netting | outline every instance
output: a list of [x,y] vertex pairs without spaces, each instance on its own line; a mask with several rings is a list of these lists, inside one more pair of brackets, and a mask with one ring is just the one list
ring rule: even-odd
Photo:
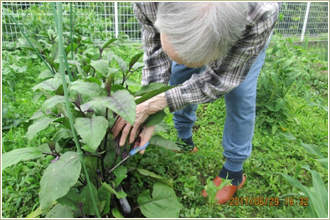
[[[72,7],[75,29],[78,33],[91,38],[96,41],[104,41],[112,37],[119,36],[123,36],[135,41],[141,41],[140,27],[133,14],[131,2],[72,2]],[[298,2],[284,2],[281,11],[280,18],[276,26],[276,33],[287,37],[291,37],[300,39],[305,36],[312,38],[323,38],[327,40],[328,32],[328,2]],[[21,35],[20,28],[25,31],[28,35],[37,36],[44,30],[51,29],[55,31],[55,24],[51,4],[48,2],[2,2],[2,41],[16,41]],[[64,3],[63,16],[64,23],[66,30],[69,30],[70,18],[70,3]]]

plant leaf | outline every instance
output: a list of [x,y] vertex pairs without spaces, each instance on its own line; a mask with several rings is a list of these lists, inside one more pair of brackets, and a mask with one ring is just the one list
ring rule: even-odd
[[104,106],[110,109],[114,112],[116,113],[131,124],[133,125],[135,120],[136,114],[136,105],[134,101],[134,96],[130,95],[128,91],[124,90],[119,90],[113,94],[109,97],[102,97],[102,101],[101,101]]
[[76,118],[74,126],[77,132],[81,137],[88,145],[91,149],[96,150],[100,144],[103,139],[108,127],[108,121],[102,116],[94,116],[96,117],[88,118]]
[[41,79],[52,78],[53,76],[52,72],[48,69],[41,71],[38,77],[39,78]]
[[289,132],[285,133],[279,132],[279,134],[287,138],[288,139],[294,141],[292,140],[296,140],[296,138]]
[[[88,186],[85,186],[81,193],[79,197],[80,202],[83,202],[83,210],[85,214],[91,215],[95,215],[95,211],[94,206],[92,202],[91,194]],[[92,185],[91,183],[93,195],[97,204],[100,202],[97,196],[97,190],[93,183]]]
[[163,87],[162,87],[158,89],[150,91],[146,93],[139,98],[134,101],[136,102],[134,103],[139,104],[155,96],[172,88],[175,88],[171,86],[165,86]]
[[320,162],[327,170],[328,168],[328,158],[323,158],[321,159],[316,159],[316,161]]
[[130,71],[135,63],[137,62],[144,53],[142,52],[137,54],[133,57],[132,57],[129,63],[129,70],[127,71]]
[[57,204],[47,213],[46,218],[74,218],[73,213],[70,208],[70,207],[59,204]]
[[39,207],[28,215],[27,214],[26,218],[36,218],[45,212],[47,211],[41,211],[41,207],[39,205]]
[[42,110],[45,111],[48,109],[50,109],[59,103],[65,103],[65,97],[63,96],[55,95],[45,101],[42,106]]
[[118,209],[112,209],[112,215],[116,218],[124,218],[124,217],[120,212]]
[[113,55],[113,57],[119,65],[123,73],[124,72],[127,70],[127,65],[125,61],[120,57],[116,55]]
[[81,163],[79,157],[77,153],[68,151],[68,152],[64,153],[57,162],[50,164],[44,172],[40,182],[40,191],[39,195],[41,210],[45,210],[51,208],[53,202],[60,198],[64,196],[68,193],[70,189],[77,181],[81,171]]
[[150,197],[149,189],[140,194],[137,200],[140,206],[141,211],[145,217],[150,218],[179,218],[179,213],[182,207],[182,204],[178,202],[177,198],[173,189],[167,185],[162,183],[157,182],[153,188],[152,197]]
[[117,198],[118,199],[126,197],[127,195],[124,191],[120,191],[118,192],[106,183],[102,182],[102,186],[108,191],[112,194],[114,194]]
[[75,188],[71,188],[67,194],[63,197],[60,198],[56,201],[62,205],[68,206],[71,207],[72,210],[77,209],[78,209],[79,197],[79,193],[77,189]]
[[315,189],[315,192],[313,192],[314,195],[318,197],[316,201],[312,201],[315,202],[320,207],[316,210],[318,214],[318,217],[325,218],[329,216],[327,216],[328,208],[328,194],[327,189],[323,180],[319,173],[315,171],[310,169],[308,165],[304,165],[306,166],[302,166],[302,168],[307,169],[312,175],[313,188]]
[[85,82],[78,80],[71,83],[70,84],[69,88],[72,92],[72,90],[79,92],[78,93],[91,96],[100,94],[101,92],[101,90],[98,84],[97,83]]
[[143,169],[141,169],[137,168],[136,170],[142,175],[153,178],[160,181],[161,182],[171,187],[173,187],[173,180],[171,179],[169,180],[154,173],[150,171]]
[[126,178],[127,176],[127,168],[123,166],[120,166],[113,171],[116,177],[115,181],[114,179],[115,187],[117,187],[122,181],[122,180]]
[[308,152],[314,155],[319,156],[317,157],[321,159],[324,158],[323,154],[321,153],[317,147],[312,145],[306,144],[302,142],[301,143],[301,144],[307,152]]
[[56,118],[43,117],[34,122],[33,124],[28,127],[28,130],[26,134],[27,139],[30,140],[39,132],[43,130],[48,127],[49,124],[58,119]]
[[150,116],[149,117],[144,124],[145,126],[149,127],[156,124],[160,123],[166,115],[165,111],[163,110],[161,110]]
[[147,93],[152,91],[162,89],[160,88],[166,87],[166,85],[162,83],[150,83],[150,84],[142,86],[141,89],[135,92],[135,96],[141,96]]
[[41,88],[46,90],[49,91],[56,91],[59,87],[61,84],[61,82],[59,78],[52,78],[47,80],[46,80],[36,85],[32,88],[33,91],[37,91],[36,90]]
[[113,38],[111,39],[104,44],[101,49],[104,49],[118,39],[115,38]]
[[20,161],[25,161],[37,158],[41,156],[42,156],[42,152],[40,149],[32,147],[28,147],[26,148],[22,148],[13,150],[9,152],[2,154],[2,165],[1,167],[3,171],[6,167],[12,166]]
[[91,60],[91,65],[93,68],[104,76],[107,76],[109,71],[109,62],[105,60]]
[[[20,47],[29,49],[34,50],[29,43],[27,39],[23,38],[19,38],[18,40],[20,45]],[[32,44],[39,52],[43,50],[43,49],[40,43],[35,40],[31,38],[29,38],[29,39]]]
[[155,135],[151,137],[150,142],[149,140],[150,145],[153,145],[165,148],[171,150],[180,150],[182,149],[178,147],[177,144],[176,144],[171,141],[166,139],[159,135]]
[[107,214],[110,210],[111,193],[102,185],[98,190],[98,198],[100,202],[101,202],[105,201],[105,205],[103,210],[101,214],[101,216]]

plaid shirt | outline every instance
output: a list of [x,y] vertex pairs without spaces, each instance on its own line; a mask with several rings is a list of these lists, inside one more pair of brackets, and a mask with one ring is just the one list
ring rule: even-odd
[[[271,35],[278,17],[281,3],[271,2],[249,2],[249,11],[247,19],[247,24],[242,36],[235,44],[227,55],[223,59],[215,61],[209,64],[204,72],[194,75],[188,80],[182,84],[165,92],[168,105],[170,111],[177,111],[189,104],[196,104],[212,102],[235,88],[242,83],[249,71],[249,70],[259,54],[265,46]],[[160,34],[153,25],[156,19],[158,2],[141,2],[139,3],[133,3],[134,14],[140,23],[144,46],[144,60],[145,66],[142,71],[142,85],[146,85],[150,83],[155,82],[167,84],[171,74],[171,60],[164,52],[161,47]]]

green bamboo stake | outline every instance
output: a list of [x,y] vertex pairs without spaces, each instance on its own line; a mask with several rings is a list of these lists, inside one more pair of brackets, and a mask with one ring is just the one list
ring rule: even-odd
[[50,68],[48,64],[39,52],[34,46],[24,32],[20,26],[12,15],[10,15],[10,17],[15,23],[19,28],[21,32],[26,39],[30,45],[35,51],[39,57],[45,64],[52,74],[55,75],[55,72]]
[[58,24],[59,46],[59,52],[60,70],[63,87],[63,91],[65,96],[65,102],[68,114],[70,125],[74,138],[74,139],[79,157],[83,167],[87,182],[87,185],[91,194],[91,196],[95,211],[98,218],[101,218],[98,209],[96,202],[96,201],[93,194],[92,187],[87,170],[85,163],[84,164],[83,154],[81,150],[78,138],[75,130],[74,127],[73,117],[70,109],[70,105],[67,88],[67,85],[64,72],[64,61],[63,63],[64,57],[63,37],[62,22],[62,4],[61,2],[57,2],[57,12],[59,16],[58,17]]
[[71,42],[71,58],[73,61],[73,25],[72,16],[73,18],[72,13],[72,2],[70,2],[70,36],[71,40],[70,38]]
[[[70,69],[69,66],[66,55],[64,52],[64,59],[67,71],[68,71],[68,75],[70,80],[71,83],[73,80],[72,74]],[[56,12],[55,5],[52,1],[51,5],[54,16],[55,21],[56,25],[56,28],[58,28],[58,16]]]

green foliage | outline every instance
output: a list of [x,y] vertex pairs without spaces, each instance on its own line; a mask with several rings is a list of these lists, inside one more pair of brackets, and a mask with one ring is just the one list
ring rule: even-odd
[[[310,80],[316,76],[310,72],[311,65],[319,63],[323,66],[324,62],[312,57],[309,59],[301,55],[306,52],[302,47],[296,46],[294,51],[292,48],[292,43],[291,39],[285,39],[276,35],[273,37],[271,49],[267,50],[267,54],[265,64],[260,74],[258,82],[257,111],[257,121],[256,125],[273,134],[277,132],[279,128],[285,128],[287,123],[296,121],[295,118],[295,112],[292,107],[289,95],[293,87],[303,88],[307,90],[311,88],[306,85],[306,80]],[[298,110],[305,107],[307,105],[303,103]],[[327,68],[322,66],[322,69]]]
[[[225,104],[222,98],[213,103],[200,105],[197,113],[199,118],[194,127],[194,140],[199,152],[194,155],[171,152],[177,148],[171,139],[176,140],[176,132],[173,127],[172,116],[167,110],[163,121],[155,127],[161,134],[153,136],[144,156],[138,154],[113,172],[108,181],[103,178],[102,163],[99,157],[104,156],[103,162],[108,170],[121,159],[122,153],[128,151],[129,145],[117,149],[110,134],[106,136],[95,152],[79,135],[84,155],[84,159],[92,182],[98,190],[92,189],[102,217],[123,217],[116,202],[116,198],[130,198],[131,207],[138,206],[137,199],[141,193],[149,189],[148,198],[152,202],[155,183],[172,186],[178,201],[182,205],[178,218],[303,218],[310,217],[308,207],[296,205],[285,205],[285,198],[302,196],[302,190],[298,187],[291,185],[284,176],[286,175],[298,181],[302,186],[315,193],[315,198],[324,199],[317,193],[328,181],[327,158],[318,159],[318,155],[328,155],[328,79],[327,64],[311,46],[308,51],[301,46],[293,46],[289,40],[283,48],[279,42],[270,45],[267,54],[272,54],[274,44],[278,44],[278,53],[282,57],[268,56],[265,67],[274,72],[272,63],[283,57],[288,58],[284,53],[289,53],[297,59],[293,64],[301,67],[303,71],[284,97],[290,105],[289,112],[290,116],[282,128],[278,123],[275,135],[271,135],[271,128],[265,124],[256,127],[252,155],[244,164],[244,173],[247,178],[247,184],[234,196],[253,198],[257,197],[280,198],[280,204],[276,206],[251,206],[209,205],[201,195],[201,191],[207,183],[207,179],[212,179],[217,175],[225,160],[222,156],[221,138],[225,115]],[[96,212],[91,207],[89,191],[86,186],[85,176],[81,173],[74,187],[52,204],[52,209],[41,211],[39,196],[41,179],[48,166],[58,164],[65,153],[74,150],[74,145],[66,117],[66,111],[60,97],[64,95],[58,71],[59,63],[56,54],[57,35],[54,28],[38,30],[46,33],[33,38],[42,45],[43,56],[56,73],[54,76],[28,46],[19,47],[3,50],[2,89],[2,108],[8,112],[2,115],[2,158],[6,158],[6,152],[15,154],[17,148],[24,151],[27,147],[42,151],[43,155],[30,161],[27,156],[10,161],[10,165],[2,160],[2,165],[10,166],[2,170],[2,216],[7,218],[42,217],[94,217],[81,215],[83,209],[88,213]],[[71,108],[75,118],[88,118],[106,116],[106,107],[95,100],[102,94],[108,98],[108,88],[111,96],[117,91],[127,91],[133,96],[138,96],[140,76],[140,63],[135,64],[138,74],[124,73],[128,78],[123,84],[122,59],[126,64],[127,70],[131,59],[141,53],[141,45],[121,44],[120,40],[105,39],[100,46],[94,46],[100,42],[89,37],[91,33],[87,26],[75,31],[88,35],[74,35],[72,51],[68,37],[64,37],[69,66],[75,80],[71,82],[67,79],[71,102]],[[26,138],[26,132],[29,126],[34,124],[42,117],[57,118],[44,129],[34,133],[30,142]],[[96,70],[97,65],[90,65],[99,60],[105,60],[108,73]],[[109,109],[107,122],[109,129],[116,120]],[[135,209],[134,217],[146,217],[139,209]],[[276,116],[276,112],[266,111],[264,117]],[[116,191],[117,185],[122,185],[124,191]],[[164,121],[171,125],[166,130],[163,126]],[[318,211],[327,210],[325,202],[323,207],[319,207]],[[89,22],[86,17],[86,24],[94,19],[91,15]],[[109,146],[104,150],[105,139]],[[53,20],[43,19],[53,25]],[[30,21],[38,19],[35,15]],[[310,202],[310,208],[315,206]],[[71,59],[71,50],[74,55]],[[16,118],[19,122],[13,123]]]
[[152,218],[163,218],[165,215],[169,218],[173,218],[178,217],[180,209],[182,208],[182,204],[178,202],[177,198],[173,189],[167,185],[160,183],[155,183],[153,190],[152,196],[151,198],[149,190],[144,191],[138,198],[137,200],[140,206],[140,208],[143,214]]
[[207,181],[207,185],[205,186],[205,190],[208,196],[207,197],[208,203],[213,205],[217,203],[217,199],[216,198],[217,192],[223,188],[224,187],[231,184],[231,180],[225,179],[223,180],[219,186],[216,186],[213,181],[212,182],[209,178]]
[[[39,99],[43,96],[44,100],[39,111],[30,118],[26,138],[31,142],[49,127],[54,127],[56,135],[52,138],[47,140],[49,149],[42,145],[37,148],[24,148],[8,152],[3,155],[5,159],[4,167],[12,166],[20,161],[34,159],[44,154],[52,155],[54,159],[45,170],[40,181],[40,212],[34,212],[51,217],[92,217],[100,213],[104,216],[111,215],[113,209],[120,205],[109,206],[117,199],[122,200],[127,196],[125,192],[117,188],[128,177],[126,168],[114,170],[115,176],[108,171],[120,161],[133,146],[128,144],[122,149],[118,144],[118,140],[113,138],[110,131],[116,119],[120,116],[132,124],[134,123],[136,106],[133,94],[136,92],[129,89],[129,84],[135,84],[128,80],[133,73],[143,67],[138,62],[142,56],[141,52],[131,56],[128,63],[122,58],[109,49],[116,40],[112,39],[98,48],[88,39],[84,41],[81,37],[75,37],[74,42],[80,49],[73,51],[72,59],[67,60],[67,74],[64,78],[60,76],[61,67],[61,61],[59,57],[63,55],[59,49],[60,45],[55,38],[47,38],[42,39],[25,41],[20,38],[20,49],[25,50],[37,51],[49,68],[49,72],[41,71],[38,78],[44,80],[33,87],[33,91],[37,94]],[[152,172],[138,169],[138,173],[150,177],[157,182],[163,182],[173,187],[170,181]],[[159,112],[147,123],[150,125],[159,124],[164,117],[164,113]],[[82,153],[75,152],[72,143],[74,139],[82,146]],[[177,218],[180,208],[176,203],[176,209],[165,214]],[[74,132],[70,132],[70,120],[73,114],[74,128],[78,135],[77,139]],[[173,189],[166,189],[171,195],[167,200],[177,199]],[[86,166],[88,174],[82,172],[81,165]],[[72,47],[64,52],[68,55],[71,51]],[[84,157],[83,161],[79,161],[80,153]],[[70,45],[70,41],[66,38],[65,44]],[[159,207],[153,211],[158,212],[163,208]],[[145,216],[150,218],[150,213],[146,212]],[[88,176],[93,184],[90,187]],[[73,204],[65,202],[72,199]],[[70,99],[65,98],[67,92]],[[157,193],[159,189],[155,189],[153,193]],[[95,200],[96,207],[92,206]],[[162,145],[167,145],[163,140]]]
[[53,202],[67,194],[71,187],[77,182],[79,175],[81,171],[81,164],[79,160],[78,154],[75,152],[67,152],[61,155],[59,160],[49,165],[45,171],[41,179],[40,184],[40,195],[39,193],[41,210],[46,210],[52,207]]

